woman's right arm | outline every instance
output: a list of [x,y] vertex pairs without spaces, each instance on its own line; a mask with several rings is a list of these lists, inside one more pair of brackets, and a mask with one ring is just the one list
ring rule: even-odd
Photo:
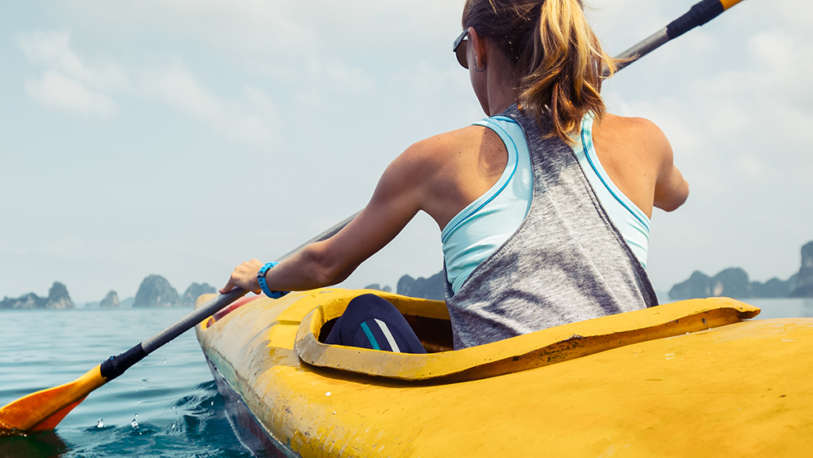
[[[270,289],[288,291],[307,290],[339,283],[348,277],[358,265],[390,242],[422,208],[425,198],[427,184],[435,173],[437,158],[436,150],[437,141],[429,139],[412,146],[397,158],[383,174],[369,203],[345,228],[327,240],[310,244],[266,273],[266,279]],[[243,263],[236,268],[221,292],[225,293],[236,287],[258,292],[259,288],[256,277],[262,263],[255,259]]]

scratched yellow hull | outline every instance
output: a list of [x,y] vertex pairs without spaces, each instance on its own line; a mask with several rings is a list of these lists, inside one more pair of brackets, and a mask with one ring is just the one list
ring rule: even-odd
[[[245,406],[259,425],[258,431],[277,444],[283,453],[316,456],[492,456],[515,455],[578,456],[810,456],[813,429],[813,319],[749,320],[759,309],[729,299],[695,300],[562,326],[479,347],[419,355],[404,355],[320,344],[317,337],[323,324],[340,315],[347,302],[363,291],[328,289],[289,295],[279,300],[258,298],[202,323],[195,329],[201,346],[222,387]],[[422,317],[417,326],[437,324],[447,317],[442,303],[378,293],[395,303],[405,315]],[[442,351],[443,344],[426,331],[427,343]]]

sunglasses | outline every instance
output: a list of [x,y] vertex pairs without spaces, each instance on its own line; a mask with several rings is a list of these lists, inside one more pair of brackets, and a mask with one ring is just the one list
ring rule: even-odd
[[469,40],[467,39],[469,33],[467,28],[454,40],[453,47],[453,51],[455,54],[458,62],[463,68],[468,69],[467,54],[467,47],[468,46],[464,46],[464,42],[467,45]]

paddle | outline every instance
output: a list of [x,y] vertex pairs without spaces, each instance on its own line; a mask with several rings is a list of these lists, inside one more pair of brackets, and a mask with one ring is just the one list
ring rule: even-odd
[[622,69],[666,43],[697,27],[708,23],[728,9],[741,2],[743,0],[703,0],[694,5],[689,11],[660,30],[616,57],[623,60],[617,67],[617,71]]
[[[159,334],[136,345],[123,353],[108,359],[70,383],[36,392],[0,408],[0,433],[53,430],[61,420],[91,392],[122,374],[126,370],[163,345],[246,294],[245,290],[235,290],[211,300]],[[690,11],[671,23],[665,28],[620,55],[625,61],[620,69],[639,59],[660,46],[690,30],[711,20],[741,0],[704,0],[692,7]],[[347,225],[356,216],[354,215],[338,223],[281,258],[286,258],[308,244],[330,238]]]
[[[220,295],[184,317],[178,322],[153,337],[134,346],[125,352],[109,358],[72,382],[52,388],[35,392],[8,404],[0,409],[0,436],[13,432],[44,431],[54,429],[59,422],[91,392],[122,374],[126,370],[157,349],[218,311],[245,295],[247,291],[236,289],[226,294]],[[289,257],[308,244],[327,239],[336,234],[354,218],[354,214],[284,255],[281,259]]]

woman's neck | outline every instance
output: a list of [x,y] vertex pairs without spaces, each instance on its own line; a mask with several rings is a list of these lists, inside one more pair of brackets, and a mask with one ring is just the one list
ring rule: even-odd
[[489,117],[503,112],[517,101],[518,96],[517,92],[518,82],[516,77],[510,69],[510,63],[500,54],[495,63],[487,68],[487,96],[489,111]]
[[489,87],[488,95],[489,111],[490,111],[489,116],[493,116],[502,112],[515,103],[517,99],[517,95],[513,85],[509,87],[500,85],[496,87]]

